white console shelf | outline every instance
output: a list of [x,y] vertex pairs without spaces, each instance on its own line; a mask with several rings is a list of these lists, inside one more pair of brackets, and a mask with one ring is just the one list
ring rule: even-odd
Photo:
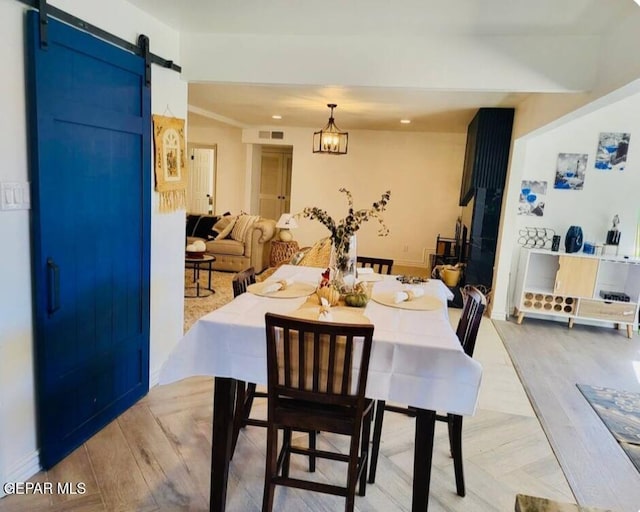
[[[521,249],[515,298],[517,322],[521,323],[526,315],[539,316],[559,317],[567,319],[569,327],[573,327],[575,321],[586,320],[613,323],[614,327],[625,324],[628,338],[632,338],[634,330],[638,329],[638,306],[640,302],[640,259],[631,259],[614,256],[597,256],[580,253],[568,253],[537,249]],[[630,301],[609,299],[611,293],[622,296],[627,296]]]

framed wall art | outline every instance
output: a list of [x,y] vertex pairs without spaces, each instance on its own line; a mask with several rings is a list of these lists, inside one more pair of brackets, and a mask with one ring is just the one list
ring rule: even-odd
[[622,171],[625,169],[630,140],[630,133],[620,133],[604,132],[599,135],[598,146],[596,156],[595,168],[602,171],[615,170]]
[[585,173],[588,156],[587,154],[565,153],[559,153],[557,161],[554,186],[555,189],[582,190],[584,185]]
[[518,210],[518,215],[543,216],[545,207],[544,196],[546,195],[547,185],[547,181],[522,180]]
[[185,165],[185,155],[184,120],[178,118],[153,115],[154,162],[155,180],[155,190],[160,194],[159,210],[164,213],[186,208],[187,169]]

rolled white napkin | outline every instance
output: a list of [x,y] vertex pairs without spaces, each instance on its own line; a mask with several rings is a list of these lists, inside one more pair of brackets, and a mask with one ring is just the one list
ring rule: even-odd
[[323,297],[320,299],[321,303],[319,310],[318,320],[323,321],[332,321],[333,319],[332,314],[328,300]]
[[400,303],[400,302],[412,300],[416,298],[421,297],[425,294],[425,290],[420,287],[408,287],[403,290],[396,292],[394,296],[394,303]]
[[263,293],[273,293],[285,289],[289,286],[293,284],[293,279],[289,278],[286,279],[267,284],[263,289]]
[[375,273],[373,268],[368,267],[364,268],[358,268],[357,270],[357,274],[360,275],[374,274]]

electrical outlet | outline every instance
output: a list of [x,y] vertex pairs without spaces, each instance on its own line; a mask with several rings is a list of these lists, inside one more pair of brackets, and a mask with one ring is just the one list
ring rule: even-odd
[[406,253],[409,251],[409,246],[407,245],[406,244],[403,248],[403,252]]

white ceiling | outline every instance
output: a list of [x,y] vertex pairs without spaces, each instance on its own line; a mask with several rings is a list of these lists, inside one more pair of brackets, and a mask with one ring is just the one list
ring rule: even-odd
[[[630,0],[396,0],[324,0],[320,2],[305,0],[128,0],[164,23],[181,31],[192,33],[331,35],[353,36],[356,43],[358,35],[379,36],[439,34],[488,35],[525,35],[529,36],[562,35],[592,36],[609,33],[619,19],[638,7]],[[407,130],[414,131],[463,131],[478,107],[512,107],[524,100],[528,94],[510,92],[438,91],[423,89],[331,86],[234,84],[222,83],[194,83],[189,85],[189,104],[192,112],[204,113],[239,126],[272,125],[322,127],[328,119],[327,103],[338,103],[335,113],[336,124],[343,129]],[[411,125],[399,125],[402,118],[412,119]],[[273,121],[272,114],[282,115],[282,121]]]

